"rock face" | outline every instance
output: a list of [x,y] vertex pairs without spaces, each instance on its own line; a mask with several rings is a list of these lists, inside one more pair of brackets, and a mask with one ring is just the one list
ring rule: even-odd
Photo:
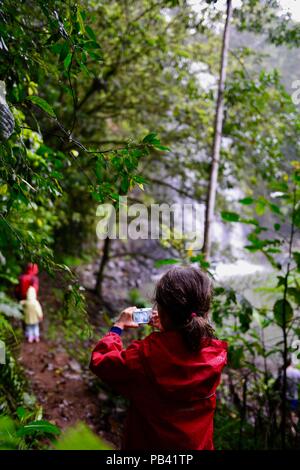
[[14,129],[14,118],[10,110],[7,105],[0,103],[0,141],[4,141],[8,139],[12,133]]
[[12,113],[7,105],[5,96],[6,94],[5,83],[2,81],[0,81],[0,141],[4,141],[8,139],[11,135],[13,132],[15,124],[14,118]]
[[[129,240],[126,244],[118,240],[114,240],[111,249],[110,258],[106,265],[104,275],[104,279],[102,291],[104,301],[111,306],[114,311],[124,307],[131,301],[130,294],[132,290],[139,290],[142,296],[150,302],[152,297],[154,284],[156,280],[169,266],[159,269],[155,267],[155,260],[166,258],[170,256],[155,240],[140,240],[133,243]],[[94,288],[101,258],[101,247],[99,257],[94,263],[77,268],[77,272],[84,287],[90,289]]]

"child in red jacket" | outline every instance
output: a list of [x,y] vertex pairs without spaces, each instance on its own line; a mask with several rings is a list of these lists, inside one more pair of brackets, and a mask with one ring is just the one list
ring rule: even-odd
[[27,294],[27,292],[30,286],[34,287],[34,288],[38,297],[39,286],[38,269],[38,265],[34,263],[28,263],[28,264],[24,273],[19,276],[19,283],[16,288],[16,295],[19,301],[20,300],[26,300]]
[[124,329],[138,327],[132,316],[135,307],[128,308],[121,313],[118,320],[108,333],[99,341],[92,353],[90,367],[93,372],[117,392],[130,399],[130,405],[123,442],[123,450],[184,450],[213,449],[213,417],[216,404],[216,389],[220,381],[221,373],[227,358],[227,344],[215,338],[213,329],[208,321],[208,315],[212,292],[212,285],[208,276],[198,269],[191,267],[175,267],[164,274],[156,286],[155,300],[157,305],[157,312],[153,314],[152,325],[161,329],[142,340],[132,342],[128,348],[124,350],[120,336]]

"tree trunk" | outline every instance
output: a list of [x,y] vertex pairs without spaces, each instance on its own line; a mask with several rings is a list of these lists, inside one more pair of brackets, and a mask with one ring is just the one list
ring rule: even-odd
[[103,253],[102,255],[99,269],[96,275],[96,280],[95,291],[99,296],[101,300],[102,298],[102,289],[104,274],[104,270],[109,259],[109,255],[110,249],[111,240],[108,236],[104,241],[103,248]]
[[[111,239],[109,234],[104,240],[102,257],[100,263],[99,269],[96,275],[95,294],[96,292],[103,301],[102,291],[102,287],[104,278],[104,272],[106,265],[110,258],[110,252],[112,243],[112,239]],[[116,222],[115,215],[117,218],[118,210],[116,207],[116,202],[114,205],[116,212],[112,211],[109,219],[108,224],[109,229],[108,232],[110,233],[112,226]],[[119,196],[126,196],[119,188]]]
[[204,240],[202,250],[206,259],[210,258],[211,247],[212,229],[212,225],[214,214],[216,195],[220,154],[222,135],[223,119],[224,97],[224,91],[226,78],[229,44],[230,22],[232,11],[232,0],[227,0],[227,11],[223,34],[220,71],[216,109],[214,125],[214,134],[212,150],[212,157],[208,190],[207,196],[204,231]]
[[102,288],[104,276],[104,272],[106,265],[109,260],[112,241],[110,237],[110,232],[112,224],[115,223],[115,215],[114,211],[112,211],[108,222],[108,234],[103,243],[103,250],[101,259],[99,269],[96,275],[96,280],[95,291],[99,296],[101,300],[102,298]]

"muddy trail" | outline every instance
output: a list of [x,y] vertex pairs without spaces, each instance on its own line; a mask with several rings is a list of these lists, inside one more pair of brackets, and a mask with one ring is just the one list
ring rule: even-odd
[[43,408],[45,418],[63,429],[74,424],[79,421],[84,421],[95,431],[99,432],[99,400],[89,389],[83,378],[80,364],[68,355],[68,353],[61,348],[57,352],[57,346],[53,343],[43,338],[39,344],[29,344],[24,341],[21,346],[20,361],[25,370],[25,373],[31,385],[32,391],[38,402]]
[[[101,388],[99,382],[95,390],[91,385],[97,381],[88,368],[88,362],[83,364],[70,354],[65,344],[61,341],[61,337],[52,339],[48,334],[53,319],[47,318],[47,311],[59,308],[59,303],[53,294],[53,289],[62,288],[59,279],[50,278],[44,273],[40,277],[40,289],[39,298],[45,314],[45,319],[41,326],[41,339],[39,343],[29,344],[24,337],[19,350],[19,359],[22,366],[30,388],[30,392],[35,396],[38,405],[43,407],[43,417],[52,423],[57,425],[62,431],[80,421],[88,425],[95,433],[119,448],[122,430],[122,418],[125,410],[117,407],[111,398],[109,393]],[[87,294],[89,316],[95,317],[95,310],[99,311],[99,301],[95,296]],[[88,347],[90,351],[95,341],[92,340]]]

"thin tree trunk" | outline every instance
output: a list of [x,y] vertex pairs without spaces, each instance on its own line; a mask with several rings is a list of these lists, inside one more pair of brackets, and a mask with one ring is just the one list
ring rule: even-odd
[[[116,223],[115,215],[117,218],[118,210],[117,208],[116,212],[113,210],[110,215],[108,223],[109,230],[108,231],[108,236],[104,240],[102,257],[100,263],[99,269],[96,275],[95,294],[96,292],[103,301],[102,290],[103,283],[104,277],[104,272],[106,265],[110,258],[110,253],[112,242],[112,238],[111,240],[110,235],[111,229],[113,224]],[[120,196],[125,196],[121,190],[119,189]],[[114,208],[116,208],[116,204],[114,204]]]
[[103,249],[103,253],[101,258],[100,265],[99,269],[96,275],[96,282],[95,291],[99,296],[102,300],[102,289],[104,274],[104,270],[109,259],[109,253],[110,251],[111,239],[108,237],[104,239]]
[[247,411],[247,394],[248,380],[248,376],[244,377],[243,388],[243,393],[242,408],[240,414],[240,424],[239,433],[238,448],[240,451],[243,447],[243,432],[244,424],[246,419]]
[[96,275],[96,280],[95,291],[99,296],[101,300],[102,298],[102,289],[104,276],[104,272],[105,268],[110,256],[110,252],[112,241],[110,237],[111,230],[112,226],[115,222],[115,214],[114,210],[113,210],[110,215],[108,223],[108,234],[103,243],[103,250],[101,259],[99,269]]
[[212,150],[212,157],[208,190],[207,196],[204,231],[204,240],[202,250],[206,259],[210,258],[212,231],[212,224],[214,216],[215,203],[217,187],[219,163],[220,161],[220,154],[222,135],[223,119],[224,97],[224,91],[226,78],[229,44],[230,22],[232,14],[232,0],[227,0],[227,11],[223,34],[220,71],[216,109],[214,127],[214,136]]

